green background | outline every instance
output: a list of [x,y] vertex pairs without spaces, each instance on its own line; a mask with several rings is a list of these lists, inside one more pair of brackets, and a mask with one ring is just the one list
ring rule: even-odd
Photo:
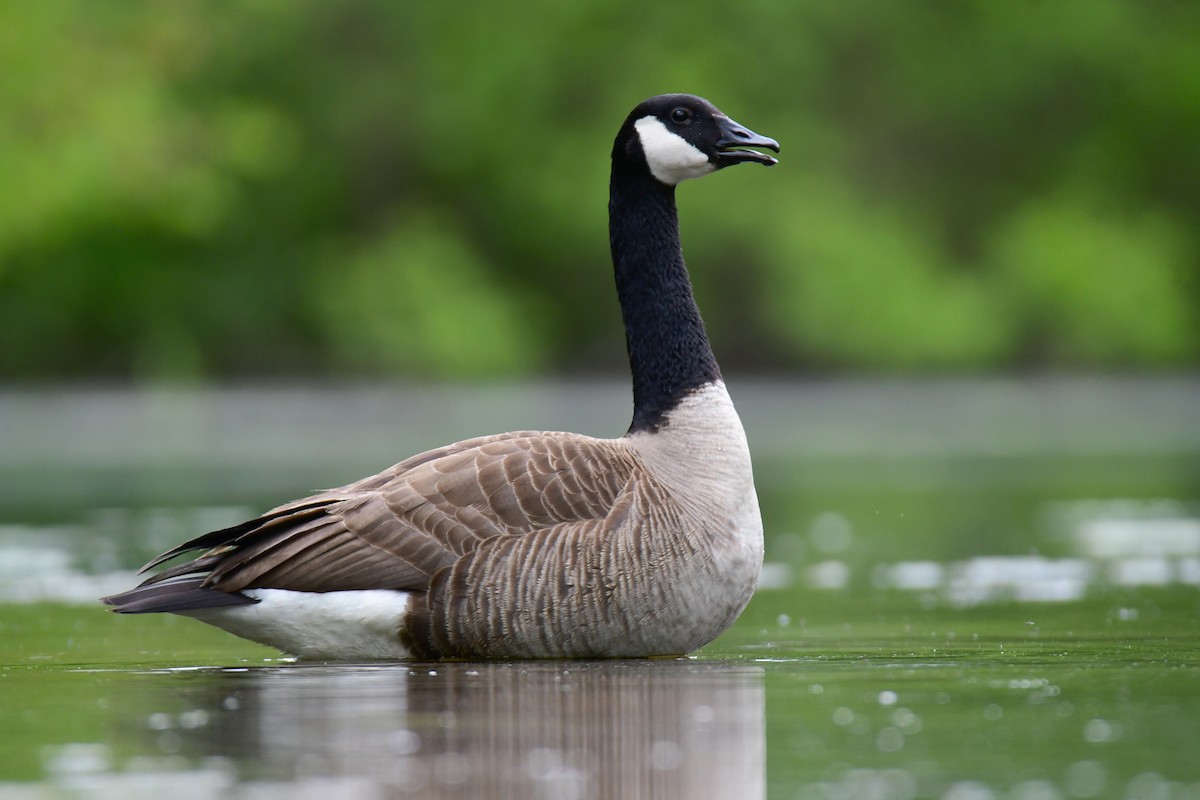
[[1200,225],[1200,5],[1183,2],[784,2],[656,4],[617,1],[442,4],[402,2],[27,2],[2,0],[0,18],[0,380],[106,379],[163,380],[327,376],[458,378],[624,370],[605,227],[608,154],[617,125],[637,101],[664,90],[702,93],[740,122],[782,142],[781,165],[769,172],[746,166],[681,190],[685,247],[719,356],[726,368],[763,372],[1188,368],[1200,361]]

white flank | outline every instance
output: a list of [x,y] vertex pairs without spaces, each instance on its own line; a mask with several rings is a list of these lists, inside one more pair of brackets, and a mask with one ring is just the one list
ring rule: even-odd
[[305,659],[347,661],[409,658],[409,652],[400,642],[399,635],[410,598],[408,593],[389,590],[361,590],[318,593],[275,589],[250,589],[242,592],[259,600],[257,604],[196,610],[187,614],[236,635]]
[[634,124],[651,172],[656,179],[668,185],[676,185],[685,179],[701,177],[714,171],[716,167],[704,153],[670,130],[656,116],[647,116],[637,120]]

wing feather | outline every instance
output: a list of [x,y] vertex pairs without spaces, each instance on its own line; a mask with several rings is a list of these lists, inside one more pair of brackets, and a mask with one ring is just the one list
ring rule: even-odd
[[[539,538],[579,525],[599,532],[622,490],[639,462],[622,440],[604,440],[566,433],[519,432],[461,442],[414,456],[374,476],[280,506],[254,520],[192,539],[148,564],[147,570],[188,551],[201,551],[197,558],[148,578],[143,586],[200,573],[205,576],[201,585],[189,581],[187,604],[248,588],[276,588],[318,592],[370,588],[428,591],[433,576],[496,537]],[[502,569],[519,569],[521,550],[542,547],[533,540],[513,543],[516,551],[505,549],[513,563]],[[173,602],[166,589],[135,595],[142,611],[155,600]],[[108,600],[120,610],[122,594]]]

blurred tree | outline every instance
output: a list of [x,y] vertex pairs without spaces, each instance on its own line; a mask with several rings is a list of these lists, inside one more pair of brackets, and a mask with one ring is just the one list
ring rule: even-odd
[[770,176],[730,170],[721,186],[681,192],[685,241],[702,303],[726,368],[955,369],[1196,366],[1200,357],[1200,5],[1126,0],[847,2],[753,0],[733,14],[712,0],[679,4],[480,2],[467,9],[413,3],[250,0],[214,8],[197,0],[174,3],[0,2],[0,379],[15,379],[329,374],[465,376],[619,367],[623,360],[605,236],[607,153],[618,121],[636,101],[660,91],[695,91],[784,144],[783,162]]

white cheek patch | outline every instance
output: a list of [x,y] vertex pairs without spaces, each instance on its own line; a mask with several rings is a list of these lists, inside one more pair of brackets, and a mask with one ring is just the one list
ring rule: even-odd
[[716,168],[706,155],[679,136],[669,131],[659,119],[653,116],[647,116],[635,121],[634,126],[638,135],[652,175],[661,182],[670,185],[675,185],[686,179],[699,177],[713,172]]

